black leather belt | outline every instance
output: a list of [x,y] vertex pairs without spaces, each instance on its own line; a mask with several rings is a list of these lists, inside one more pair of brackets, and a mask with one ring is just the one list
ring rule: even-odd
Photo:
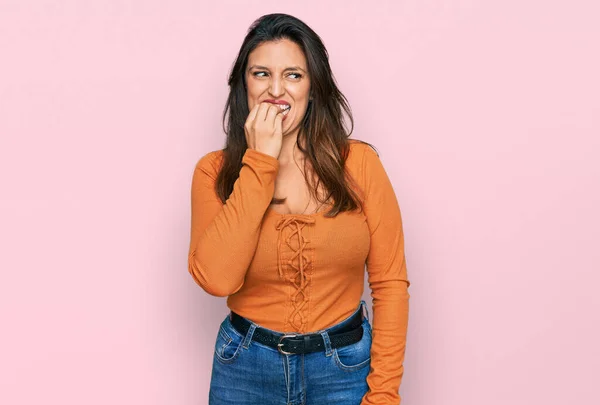
[[[296,334],[274,333],[258,326],[253,333],[252,340],[277,349],[283,354],[301,354],[322,351],[326,350],[322,335],[318,333],[306,334]],[[349,319],[346,325],[332,333],[329,333],[329,337],[332,348],[341,347],[360,341],[363,335],[362,323],[364,315],[362,309]],[[232,311],[229,314],[232,326],[243,336],[245,336],[251,324],[247,319]]]

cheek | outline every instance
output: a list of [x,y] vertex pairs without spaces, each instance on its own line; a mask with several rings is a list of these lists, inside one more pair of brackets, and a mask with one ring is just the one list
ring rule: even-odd
[[249,109],[250,111],[258,102],[258,97],[253,94],[249,93],[248,92],[247,101]]
[[303,101],[300,105],[296,105],[296,110],[297,114],[302,116],[303,115],[306,113],[308,106],[307,102],[305,101]]
[[260,96],[263,92],[264,90],[259,86],[251,81],[249,83],[248,81],[247,90],[246,88],[247,93],[248,103],[256,103]]

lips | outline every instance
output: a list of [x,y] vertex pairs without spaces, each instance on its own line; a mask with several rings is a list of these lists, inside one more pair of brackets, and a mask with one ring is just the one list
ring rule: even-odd
[[273,104],[280,105],[288,105],[290,104],[286,101],[284,100],[267,99],[263,101],[266,102]]

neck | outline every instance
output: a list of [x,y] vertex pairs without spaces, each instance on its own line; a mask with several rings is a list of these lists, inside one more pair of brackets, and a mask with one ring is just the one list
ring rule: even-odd
[[282,141],[282,146],[281,151],[278,158],[281,165],[285,165],[294,162],[294,160],[298,160],[302,157],[296,145],[297,139],[298,139],[299,129],[298,129],[292,133],[284,135]]

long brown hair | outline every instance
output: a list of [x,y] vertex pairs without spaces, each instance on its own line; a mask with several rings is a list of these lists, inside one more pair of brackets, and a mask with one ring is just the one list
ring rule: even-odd
[[[227,136],[223,154],[222,165],[216,180],[216,192],[224,204],[229,197],[242,166],[242,158],[248,146],[245,138],[244,125],[249,113],[247,98],[245,75],[249,54],[262,42],[287,39],[297,44],[305,54],[311,85],[312,100],[308,105],[296,142],[298,149],[305,154],[304,175],[313,198],[320,203],[333,202],[331,209],[325,216],[332,217],[341,212],[362,208],[361,200],[353,188],[357,185],[344,169],[351,141],[363,143],[375,149],[371,144],[357,139],[349,139],[354,127],[352,113],[346,98],[337,87],[329,62],[328,52],[319,36],[302,21],[290,15],[277,13],[262,16],[251,25],[243,42],[229,76],[228,83],[230,90],[223,114],[223,128]],[[307,160],[318,180],[315,185],[311,176],[306,176]],[[348,131],[343,118],[344,111],[348,117],[351,125]],[[272,203],[281,205],[286,199],[273,198]],[[321,184],[325,191],[325,196],[318,195]],[[307,145],[306,150],[302,146],[302,142]]]

